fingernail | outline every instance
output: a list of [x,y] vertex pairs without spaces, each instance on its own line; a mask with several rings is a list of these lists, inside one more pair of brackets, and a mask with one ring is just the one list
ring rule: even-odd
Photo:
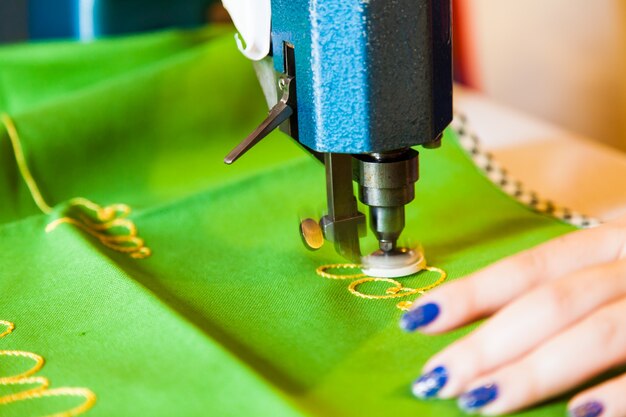
[[404,314],[400,321],[400,327],[407,332],[412,332],[433,322],[438,316],[440,312],[439,306],[433,303],[429,303],[421,306]]
[[569,417],[598,417],[602,415],[604,408],[602,404],[596,401],[592,401],[581,405],[574,408],[569,411]]
[[471,413],[479,410],[495,400],[498,395],[498,387],[494,384],[489,384],[472,390],[461,395],[458,400],[458,405],[463,411]]
[[440,366],[427,373],[423,374],[420,378],[415,381],[412,386],[412,393],[418,398],[423,399],[427,399],[435,397],[448,381],[448,374],[446,368]]

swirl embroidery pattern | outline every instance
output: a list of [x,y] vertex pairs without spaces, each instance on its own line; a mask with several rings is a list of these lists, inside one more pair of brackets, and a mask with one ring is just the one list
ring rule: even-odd
[[[55,220],[46,227],[46,233],[54,231],[61,224],[70,224],[80,229],[94,237],[103,245],[116,251],[128,254],[131,258],[139,259],[148,258],[151,254],[151,250],[145,244],[144,240],[138,236],[137,229],[134,223],[126,217],[131,213],[131,208],[124,204],[116,204],[103,207],[84,198],[75,198],[70,201],[66,216]],[[35,203],[44,214],[49,214],[53,212],[53,208],[48,205],[42,195],[27,165],[17,130],[11,118],[6,114],[2,114],[0,118],[5,126],[12,146],[19,171],[26,184]]]
[[[320,266],[316,271],[317,275],[327,279],[338,280],[353,280],[348,287],[348,291],[354,295],[364,299],[377,300],[402,298],[417,295],[422,295],[426,292],[442,284],[447,279],[447,273],[442,269],[434,267],[428,266],[424,260],[421,266],[421,270],[418,274],[424,271],[436,272],[440,275],[435,282],[418,288],[412,288],[406,287],[399,281],[395,279],[371,277],[363,273],[349,274],[337,274],[329,273],[328,270],[347,269],[360,269],[363,265],[353,264],[333,264]],[[385,294],[371,294],[360,291],[359,287],[368,283],[386,283],[392,285],[386,289]],[[400,310],[407,311],[411,308],[413,302],[409,301],[401,301],[396,305]]]
[[[0,375],[0,386],[9,386],[36,385],[36,387],[27,389],[23,391],[2,396],[0,396],[0,407],[8,405],[17,402],[52,397],[74,397],[85,398],[83,403],[69,410],[46,415],[44,417],[71,417],[79,415],[91,409],[96,404],[96,396],[92,391],[86,388],[72,388],[66,387],[50,389],[50,383],[47,378],[40,376],[32,376],[43,368],[45,361],[43,357],[34,353],[24,351],[8,350],[0,350],[0,357],[20,357],[29,359],[34,362],[33,366],[28,370],[16,375],[10,376],[4,376]],[[0,320],[0,325],[6,329],[0,335],[0,339],[14,332],[15,326],[12,322]]]
[[79,211],[74,217],[68,216],[60,218],[50,223],[45,229],[47,233],[54,231],[58,226],[64,223],[74,225],[97,239],[105,246],[122,253],[127,253],[131,258],[142,259],[151,256],[151,250],[145,244],[144,240],[137,235],[137,229],[134,223],[126,217],[131,213],[131,208],[124,204],[116,204],[104,207],[98,205],[84,198],[75,198],[70,201],[69,211]]

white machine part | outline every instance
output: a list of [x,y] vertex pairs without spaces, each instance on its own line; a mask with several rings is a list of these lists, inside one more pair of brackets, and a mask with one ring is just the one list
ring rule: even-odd
[[427,265],[424,255],[419,247],[414,249],[399,249],[391,255],[379,250],[368,256],[362,257],[362,272],[368,276],[380,278],[396,278],[403,277],[415,274],[425,269]]
[[239,33],[235,37],[238,46],[241,52],[248,58],[255,61],[261,60],[269,53],[271,33],[271,0],[222,0],[223,6],[229,13]]

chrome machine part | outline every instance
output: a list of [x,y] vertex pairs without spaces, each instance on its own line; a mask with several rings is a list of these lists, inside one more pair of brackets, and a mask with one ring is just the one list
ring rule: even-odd
[[397,247],[397,242],[405,226],[405,206],[415,198],[415,184],[419,178],[418,153],[410,148],[398,151],[355,156],[354,179],[359,183],[359,199],[370,208],[370,227],[378,240],[380,248],[383,252],[391,254]]
[[365,235],[365,216],[358,211],[357,201],[354,196],[352,180],[352,156],[344,154],[327,154],[324,157],[326,172],[327,204],[328,212],[320,222],[326,239],[334,243],[336,251],[345,258],[355,262],[360,262],[361,254],[359,242],[359,237]]
[[224,162],[229,165],[233,163],[278,127],[292,116],[294,112],[293,96],[295,96],[295,82],[292,83],[293,77],[287,76],[279,79],[279,88],[283,93],[281,98],[275,106],[270,110],[269,114],[263,122],[245,139],[238,145],[225,157]]

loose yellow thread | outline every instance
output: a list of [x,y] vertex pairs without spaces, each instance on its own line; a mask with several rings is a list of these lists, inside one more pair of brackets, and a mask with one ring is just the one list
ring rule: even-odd
[[[91,409],[96,404],[96,396],[92,391],[86,388],[74,388],[66,387],[49,389],[50,383],[47,378],[39,376],[31,376],[41,370],[45,363],[43,357],[34,353],[22,351],[6,350],[0,350],[0,356],[24,357],[33,360],[34,364],[31,368],[17,375],[11,376],[0,377],[0,385],[6,386],[25,385],[38,385],[38,386],[16,393],[0,396],[0,406],[22,401],[37,399],[48,397],[80,397],[86,399],[83,403],[69,410],[47,415],[43,417],[71,417],[79,415]],[[16,326],[11,322],[0,320],[0,325],[6,326],[6,330],[0,334],[0,338],[4,337],[12,333]]]
[[43,213],[48,214],[52,212],[52,208],[46,203],[28,167],[17,131],[15,125],[10,117],[6,114],[2,114],[1,119],[7,130],[7,132],[13,148],[18,168],[30,192],[32,197],[36,204]]
[[[116,251],[128,254],[132,258],[141,259],[151,256],[151,251],[145,244],[144,240],[138,237],[136,225],[126,217],[131,213],[131,208],[124,204],[115,204],[103,207],[85,198],[76,198],[71,200],[68,210],[78,208],[93,214],[94,220],[84,214],[79,214],[78,217],[66,216],[55,220],[46,226],[46,233],[54,231],[61,224],[70,224],[84,231],[99,240],[101,244]],[[14,152],[19,171],[26,184],[35,203],[44,214],[49,214],[54,210],[46,203],[28,167],[17,130],[13,121],[7,114],[2,114],[1,119],[7,130]]]
[[[439,277],[436,281],[428,285],[418,288],[413,288],[405,287],[402,283],[395,279],[385,278],[370,277],[363,273],[357,274],[333,274],[326,271],[333,269],[360,269],[363,265],[353,264],[333,264],[320,266],[316,269],[316,273],[321,277],[334,280],[355,280],[348,285],[349,292],[358,297],[365,299],[376,300],[402,298],[424,293],[440,285],[447,279],[447,272],[439,268],[428,266],[424,266],[422,271],[429,271],[438,273]],[[358,287],[367,283],[374,283],[379,282],[391,284],[386,290],[384,295],[376,294],[369,294],[359,291]],[[413,302],[403,301],[395,305],[401,310],[406,311],[411,308]]]

